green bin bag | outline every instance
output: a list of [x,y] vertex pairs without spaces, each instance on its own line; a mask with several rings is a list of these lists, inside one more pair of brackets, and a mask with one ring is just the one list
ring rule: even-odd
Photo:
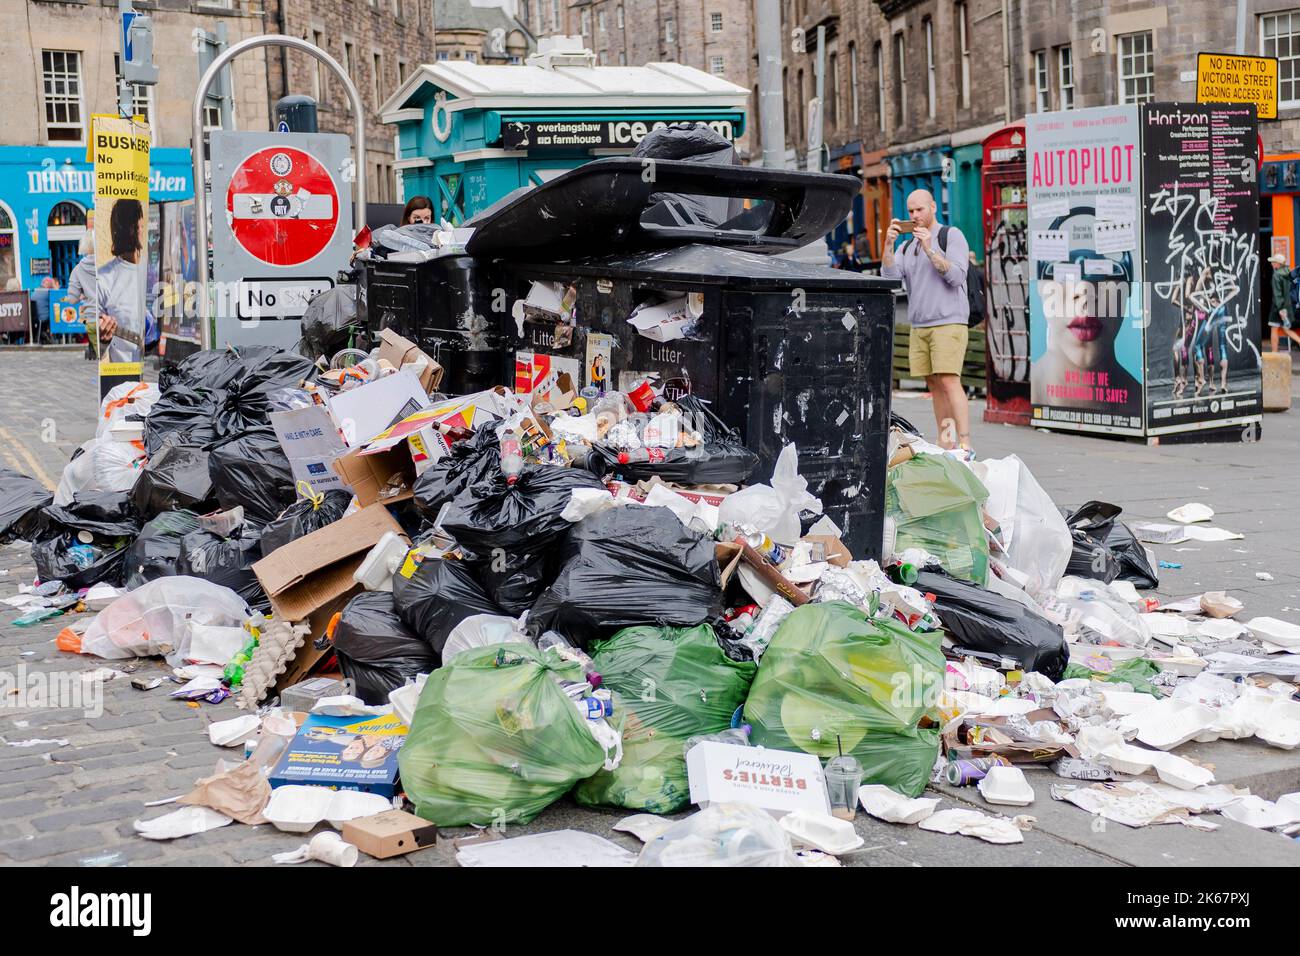
[[688,628],[642,626],[625,628],[606,640],[595,642],[589,650],[604,685],[615,692],[616,708],[623,709],[623,759],[614,771],[601,770],[577,786],[573,796],[581,804],[614,806],[663,814],[674,812],[689,803],[689,791],[683,748],[689,737],[726,730],[736,709],[742,705],[757,669],[755,663],[731,661],[720,648],[711,625],[704,624]]
[[604,766],[605,752],[586,727],[586,719],[562,690],[558,680],[585,680],[581,665],[525,644],[503,644],[463,651],[431,674],[420,697],[406,741],[398,754],[402,785],[420,816],[442,826],[505,823],[526,824],[575,785]]
[[888,470],[886,488],[886,513],[896,524],[895,554],[909,548],[920,548],[934,555],[951,575],[984,586],[987,578],[989,558],[988,545],[982,517],[982,506],[989,494],[982,482],[964,465],[949,455],[920,454]]
[[[913,798],[925,788],[940,748],[937,697],[943,686],[942,632],[914,633],[895,621],[872,618],[864,611],[846,602],[811,603],[793,611],[781,624],[763,656],[744,710],[744,719],[753,726],[752,743],[770,748],[808,752],[827,759],[837,753],[837,734],[846,754],[851,753],[865,766],[864,784],[882,784]],[[923,730],[917,726],[927,716],[934,726]]]

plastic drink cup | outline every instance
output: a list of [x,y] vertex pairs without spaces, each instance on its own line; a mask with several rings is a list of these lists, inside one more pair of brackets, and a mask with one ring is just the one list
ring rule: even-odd
[[859,791],[864,773],[864,768],[856,758],[851,755],[840,755],[830,759],[825,766],[824,775],[831,806],[832,815],[845,820],[855,819]]

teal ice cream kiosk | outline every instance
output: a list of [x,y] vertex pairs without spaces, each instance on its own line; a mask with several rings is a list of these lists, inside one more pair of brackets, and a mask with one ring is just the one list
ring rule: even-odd
[[458,225],[517,188],[537,185],[595,158],[629,154],[649,131],[665,123],[702,121],[735,143],[745,134],[748,90],[724,79],[678,63],[653,63],[639,67],[597,65],[594,53],[558,42],[573,38],[543,38],[540,51],[519,65],[493,65],[449,60],[421,66],[381,108],[382,120],[397,127],[396,168],[401,171],[404,197],[429,195],[438,216]]

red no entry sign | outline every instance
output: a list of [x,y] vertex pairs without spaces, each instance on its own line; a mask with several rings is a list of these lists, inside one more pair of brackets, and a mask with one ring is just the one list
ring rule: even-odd
[[275,146],[258,150],[242,161],[231,177],[226,202],[232,232],[238,242],[250,255],[272,266],[296,266],[308,262],[326,248],[338,227],[338,193],[334,182],[327,170],[316,158],[301,149],[285,146]]

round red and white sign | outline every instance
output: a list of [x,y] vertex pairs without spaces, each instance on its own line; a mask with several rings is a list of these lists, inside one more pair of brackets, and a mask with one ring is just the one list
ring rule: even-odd
[[231,177],[226,202],[232,232],[242,248],[257,259],[274,266],[297,266],[312,260],[329,245],[338,228],[339,201],[336,186],[325,167],[309,153],[290,146],[273,146],[255,152],[242,161]]

